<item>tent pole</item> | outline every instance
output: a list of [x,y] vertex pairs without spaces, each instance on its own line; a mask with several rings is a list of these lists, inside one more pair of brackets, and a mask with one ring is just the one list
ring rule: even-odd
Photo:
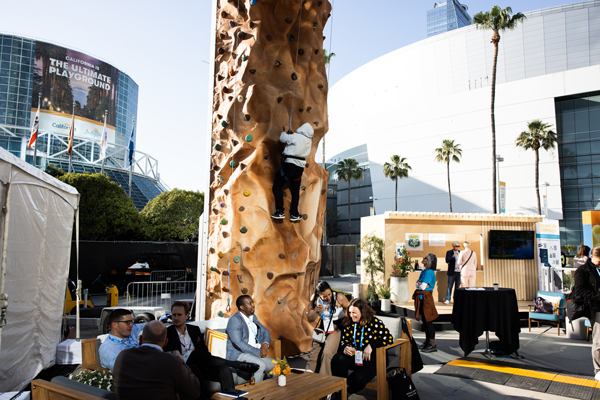
[[10,182],[4,185],[6,190],[4,192],[5,197],[3,200],[4,204],[2,210],[4,217],[2,252],[2,257],[0,273],[0,348],[1,350],[2,328],[6,323],[7,317],[8,296],[5,292],[5,286],[7,269],[8,239],[8,234],[10,210],[10,200],[11,186]]

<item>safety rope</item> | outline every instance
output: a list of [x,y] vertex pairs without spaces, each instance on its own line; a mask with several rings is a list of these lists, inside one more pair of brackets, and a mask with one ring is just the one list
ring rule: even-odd
[[297,79],[296,71],[298,59],[298,53],[300,40],[300,36],[302,19],[302,11],[303,1],[300,2],[299,17],[298,31],[297,46],[296,55],[294,67],[294,75],[296,79],[293,80],[292,95],[292,99],[290,112],[289,125],[289,130],[292,130],[292,125],[293,109],[295,94],[295,84]]

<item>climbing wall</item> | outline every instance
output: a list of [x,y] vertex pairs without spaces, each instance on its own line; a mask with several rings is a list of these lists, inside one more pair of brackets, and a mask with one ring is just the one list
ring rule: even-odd
[[[207,318],[232,315],[236,312],[235,299],[243,293],[254,297],[257,316],[269,329],[273,338],[281,338],[284,354],[291,354],[310,349],[312,328],[306,318],[308,302],[318,270],[328,174],[314,159],[318,144],[328,129],[327,110],[327,82],[323,53],[323,28],[331,12],[329,1],[302,0],[218,0],[217,12],[214,91],[210,199],[209,263],[210,269],[207,280]],[[280,169],[283,146],[278,140],[284,126],[290,124],[293,131],[306,122],[311,123],[315,133],[301,184],[299,210],[303,218],[298,222],[289,222],[289,205],[291,197],[287,184],[284,190],[286,220],[271,220],[270,215],[275,211],[272,187],[275,174]]]

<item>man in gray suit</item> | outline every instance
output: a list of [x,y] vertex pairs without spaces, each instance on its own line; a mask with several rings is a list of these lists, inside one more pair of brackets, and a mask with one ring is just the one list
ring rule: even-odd
[[267,328],[262,325],[254,314],[255,310],[255,303],[249,295],[242,295],[236,299],[236,305],[239,311],[230,318],[227,325],[226,332],[228,336],[226,358],[229,360],[245,362],[257,364],[260,368],[253,375],[256,383],[262,381],[265,375],[271,371],[275,365],[272,358],[267,357],[267,355],[271,340],[270,334]]

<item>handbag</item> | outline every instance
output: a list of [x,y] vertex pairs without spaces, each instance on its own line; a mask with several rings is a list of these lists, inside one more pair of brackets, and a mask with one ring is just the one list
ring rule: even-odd
[[[327,336],[327,332],[331,326],[333,315],[335,312],[337,297],[333,299],[333,309],[331,314],[331,318],[329,318],[329,323],[325,332],[323,329],[317,328],[314,329],[312,335],[312,339],[317,342],[322,344],[325,343]],[[322,321],[322,316],[321,319]]]
[[580,318],[584,317],[591,318],[591,313],[583,300],[576,296],[572,293],[566,301],[566,314],[570,321],[573,321]]
[[410,377],[404,368],[393,369],[393,370],[387,373],[386,378],[387,379],[390,392],[390,399],[395,400],[407,399],[416,400],[420,399],[415,386]]
[[[461,272],[462,267],[458,266],[455,267],[455,272]],[[467,264],[471,257],[472,257],[473,253],[473,251],[471,251],[471,253],[468,259],[467,260],[463,265]]]
[[417,346],[416,342],[410,333],[409,334],[408,327],[406,321],[403,316],[401,319],[402,326],[402,330],[407,336],[411,344],[411,352],[412,356],[411,369],[413,374],[423,369],[423,362],[421,358],[419,350]]

